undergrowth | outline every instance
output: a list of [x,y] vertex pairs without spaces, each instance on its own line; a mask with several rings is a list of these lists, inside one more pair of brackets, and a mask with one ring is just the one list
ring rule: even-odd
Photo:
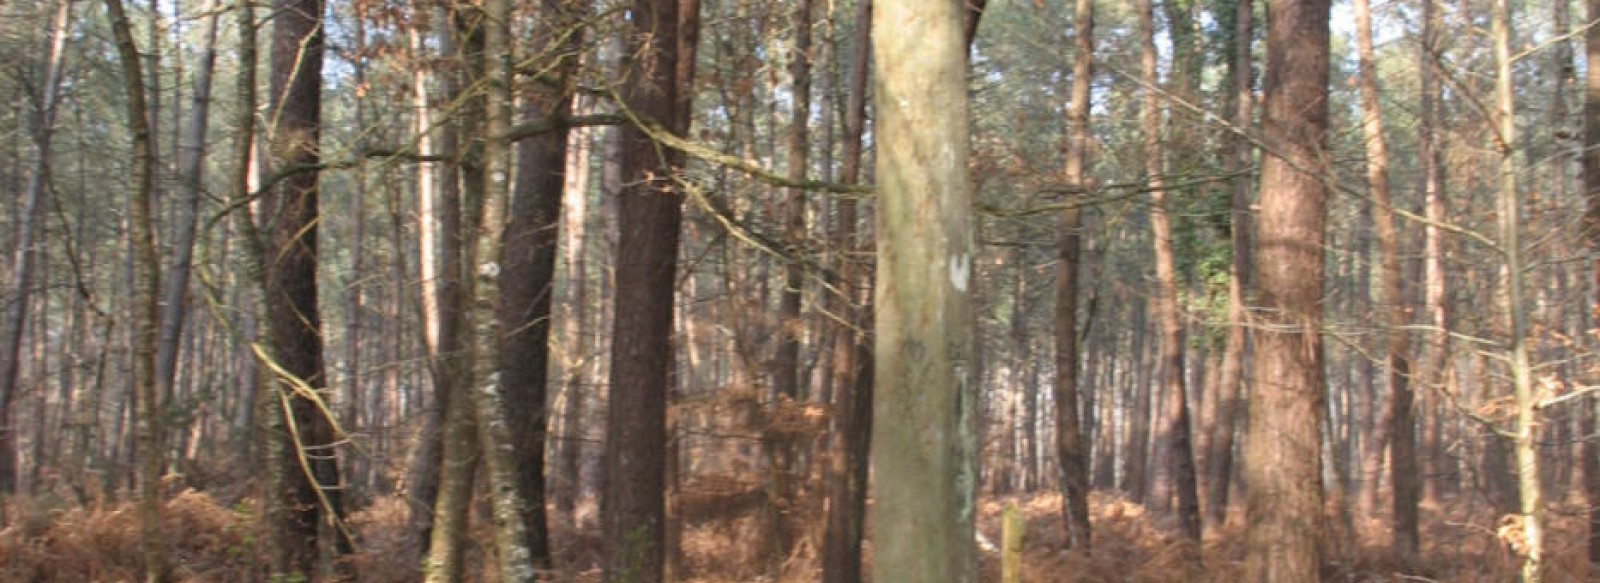
[[[1243,513],[1236,511],[1226,526],[1209,533],[1196,561],[1193,547],[1177,539],[1173,518],[1115,496],[1095,495],[1091,505],[1095,539],[1092,553],[1071,552],[1064,545],[1058,494],[1037,494],[980,503],[979,531],[988,541],[999,541],[1000,513],[1006,504],[1015,504],[1027,519],[1022,581],[1029,583],[1231,583],[1241,578],[1244,546]],[[822,504],[816,501],[785,509],[750,501],[762,499],[760,485],[745,480],[691,485],[683,494],[682,558],[677,567],[681,580],[708,583],[750,582],[796,583],[820,580]],[[0,581],[22,583],[134,582],[143,571],[135,507],[131,502],[82,507],[46,500],[14,500],[5,507],[6,526],[0,532]],[[1382,517],[1350,523],[1351,532],[1325,540],[1324,582],[1410,582],[1497,583],[1514,580],[1518,559],[1503,539],[1496,520],[1480,505],[1424,504],[1424,548],[1419,563],[1403,568],[1387,550],[1389,537]],[[167,501],[164,526],[180,582],[265,582],[266,558],[260,534],[258,505],[248,502],[226,506],[204,493],[187,489]],[[363,583],[406,583],[418,580],[418,540],[407,530],[407,502],[391,497],[377,500],[349,517],[359,539],[359,552],[346,559]],[[575,526],[567,518],[552,518],[551,531],[558,569],[546,574],[550,581],[585,583],[599,580],[600,543],[590,500]],[[1549,514],[1550,583],[1581,582],[1587,577],[1584,516],[1578,503],[1558,504]],[[482,524],[475,526],[468,543],[469,581],[489,583],[494,579],[481,573],[492,538]],[[998,581],[998,554],[982,550],[983,581]],[[1327,524],[1345,524],[1336,516],[1329,516]]]

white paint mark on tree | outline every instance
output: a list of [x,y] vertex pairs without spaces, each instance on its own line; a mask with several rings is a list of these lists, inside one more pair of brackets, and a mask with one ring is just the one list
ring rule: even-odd
[[963,292],[967,291],[971,270],[971,259],[970,255],[962,255],[957,257],[951,257],[949,261],[949,270],[951,282],[957,291]]

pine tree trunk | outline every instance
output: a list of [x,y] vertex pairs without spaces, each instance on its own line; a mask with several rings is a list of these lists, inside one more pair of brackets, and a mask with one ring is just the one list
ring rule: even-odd
[[[1080,394],[1078,376],[1081,360],[1077,322],[1082,258],[1082,210],[1073,203],[1061,216],[1055,323],[1055,396],[1056,450],[1063,497],[1063,519],[1069,547],[1087,551],[1092,541],[1088,507],[1090,487],[1089,444],[1079,418]],[[1064,178],[1081,199],[1087,192],[1088,182],[1086,172],[1090,126],[1090,94],[1093,80],[1094,20],[1094,0],[1076,0],[1073,20],[1074,50],[1072,81],[1066,115],[1068,130]]]
[[1275,153],[1262,159],[1260,214],[1254,269],[1258,284],[1256,303],[1260,326],[1255,329],[1254,390],[1250,402],[1249,431],[1244,463],[1248,487],[1245,574],[1243,582],[1258,583],[1320,581],[1323,496],[1319,485],[1322,467],[1320,443],[1324,407],[1320,329],[1322,320],[1323,244],[1326,209],[1326,188],[1322,181],[1324,135],[1328,130],[1329,3],[1325,0],[1271,0],[1268,9],[1268,57],[1265,70],[1263,133],[1265,147]]
[[[1367,158],[1367,179],[1380,261],[1381,310],[1386,319],[1386,373],[1390,394],[1379,422],[1387,425],[1393,502],[1393,544],[1395,552],[1405,563],[1413,560],[1418,551],[1418,482],[1411,387],[1409,332],[1405,328],[1409,322],[1400,257],[1400,248],[1389,184],[1387,147],[1385,141],[1368,0],[1354,0],[1360,67],[1359,82],[1363,113],[1363,126]],[[1370,499],[1375,497],[1383,450],[1375,447],[1367,453],[1366,470]]]
[[[835,433],[827,476],[828,513],[822,556],[823,583],[859,583],[862,579],[861,545],[865,534],[864,523],[869,463],[868,455],[872,431],[873,387],[871,341],[866,332],[872,329],[870,302],[863,301],[864,279],[852,252],[864,250],[857,236],[858,204],[854,198],[844,198],[839,204],[834,245],[840,250],[839,279],[843,317],[833,334],[832,383],[836,396]],[[872,0],[859,0],[856,13],[848,97],[845,105],[841,181],[848,184],[858,183],[862,164],[871,27]]]
[[[1251,244],[1250,177],[1242,174],[1253,165],[1254,144],[1243,136],[1230,133],[1231,152],[1227,160],[1228,171],[1238,174],[1233,180],[1230,202],[1230,234],[1232,250],[1228,281],[1227,331],[1215,405],[1216,419],[1208,444],[1208,458],[1206,518],[1216,528],[1226,523],[1234,465],[1235,436],[1244,405],[1244,357],[1247,346],[1248,315],[1246,303],[1250,288]],[[1232,49],[1227,67],[1232,84],[1232,119],[1235,127],[1242,131],[1253,126],[1252,70],[1253,0],[1236,0],[1233,31],[1230,37]]]
[[1150,216],[1156,271],[1157,290],[1154,305],[1160,339],[1160,382],[1165,397],[1162,436],[1170,464],[1167,474],[1178,502],[1178,512],[1183,535],[1196,543],[1201,537],[1198,498],[1185,374],[1183,328],[1179,311],[1171,226],[1167,211],[1160,100],[1155,89],[1158,85],[1152,1],[1141,0],[1138,10],[1142,39],[1142,72],[1146,85],[1142,107],[1146,177],[1151,197]]

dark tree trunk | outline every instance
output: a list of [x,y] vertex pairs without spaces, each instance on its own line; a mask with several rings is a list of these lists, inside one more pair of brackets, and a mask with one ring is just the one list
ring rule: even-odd
[[[684,159],[676,150],[665,154],[635,126],[623,128],[621,158],[623,188],[618,206],[618,223],[621,227],[616,267],[616,290],[611,372],[612,386],[608,402],[605,483],[602,500],[603,564],[606,582],[650,583],[662,581],[665,555],[666,420],[667,394],[672,384],[672,327],[677,254],[682,213],[682,195],[670,180]],[[681,13],[680,1],[697,12],[695,0],[635,0],[632,6],[632,29],[625,54],[633,56],[623,101],[634,114],[663,122],[672,133],[683,136],[688,128],[692,91],[681,83],[680,67],[692,72],[693,44],[682,41],[696,37],[697,13]]]
[[[541,568],[550,565],[548,531],[545,513],[545,449],[548,415],[547,410],[550,322],[562,198],[566,184],[568,129],[560,129],[536,135],[518,144],[515,191],[501,251],[504,270],[500,311],[503,338],[499,365],[503,376],[505,404],[515,456],[519,460],[516,484],[525,503],[522,518],[533,558]],[[533,41],[540,54],[548,52],[555,64],[548,69],[552,84],[537,83],[524,95],[523,116],[529,121],[568,115],[573,101],[568,79],[576,67],[581,35],[575,31],[580,15],[573,12],[578,7],[564,0],[544,0],[538,3],[537,26]]]
[[[1584,101],[1584,154],[1582,158],[1584,187],[1587,207],[1584,223],[1584,232],[1591,250],[1600,250],[1600,66],[1594,66],[1600,63],[1600,27],[1590,26],[1585,33],[1585,53],[1588,61]],[[1589,505],[1589,529],[1588,558],[1591,566],[1600,565],[1600,440],[1590,439],[1584,445],[1584,486]],[[1587,417],[1590,433],[1600,430],[1600,398],[1590,397]],[[1586,6],[1588,19],[1600,18],[1600,0],[1588,0]],[[1600,285],[1600,260],[1596,260],[1592,266],[1592,277]],[[1600,295],[1593,300],[1592,312],[1600,317]]]
[[[857,240],[857,200],[848,197],[840,202],[835,233],[836,247],[840,249],[839,278],[845,308],[844,321],[835,325],[831,376],[836,395],[835,433],[827,476],[828,513],[822,560],[824,583],[857,583],[862,580],[861,544],[863,539],[872,415],[873,387],[871,343],[866,331],[872,330],[870,302],[861,308],[865,287],[857,264],[846,251],[860,251],[866,247]],[[856,13],[848,98],[845,107],[841,181],[849,185],[860,180],[870,46],[872,0],[860,0]]]
[[[342,530],[341,483],[331,422],[320,409],[316,399],[327,399],[323,347],[317,285],[319,204],[317,171],[302,171],[284,179],[261,198],[262,217],[268,222],[262,268],[265,278],[265,311],[271,338],[271,357],[281,371],[276,375],[278,394],[288,410],[281,412],[293,427],[281,438],[279,464],[285,480],[274,495],[281,499],[282,515],[272,520],[280,551],[273,564],[278,573],[314,575],[319,556],[319,529],[328,524]],[[268,129],[272,167],[280,170],[317,165],[321,118],[321,86],[324,45],[322,0],[277,0],[271,50],[270,100],[274,106],[267,118],[278,123]],[[348,540],[338,535],[338,553],[348,552]]]

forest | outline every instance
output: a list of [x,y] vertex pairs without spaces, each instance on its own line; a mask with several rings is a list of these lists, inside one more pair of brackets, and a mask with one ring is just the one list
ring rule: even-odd
[[426,582],[1223,583],[1600,582],[1600,0],[691,0],[0,0],[0,313],[0,582]]

